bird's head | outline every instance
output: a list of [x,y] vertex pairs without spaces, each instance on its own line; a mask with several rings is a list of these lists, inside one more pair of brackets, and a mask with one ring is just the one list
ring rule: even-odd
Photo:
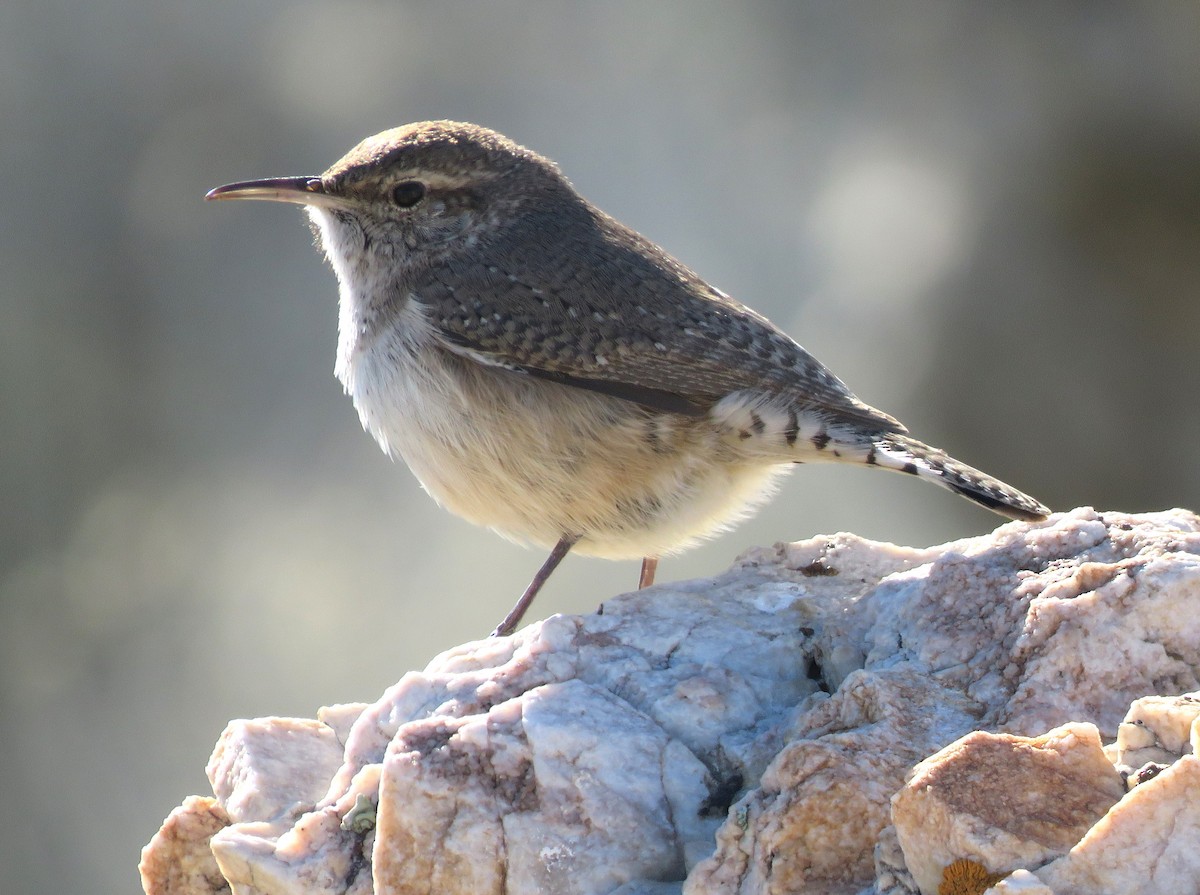
[[321,175],[274,178],[228,184],[208,192],[207,199],[253,199],[305,205],[320,240],[340,279],[364,275],[381,267],[411,273],[430,264],[451,262],[459,252],[479,252],[534,215],[558,212],[582,202],[553,162],[486,128],[467,123],[436,121],[405,125],[365,139]]

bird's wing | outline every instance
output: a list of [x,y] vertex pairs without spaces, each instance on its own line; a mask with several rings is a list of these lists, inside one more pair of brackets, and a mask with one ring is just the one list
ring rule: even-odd
[[[412,291],[450,350],[481,362],[613,396],[668,412],[701,415],[724,396],[748,389],[778,394],[804,407],[889,432],[905,431],[898,421],[858,400],[840,380],[770,321],[713,288],[650,241],[608,219],[603,241],[573,248],[556,243],[552,232],[539,243],[528,234],[502,251],[476,253],[473,259],[431,268]],[[534,268],[543,272],[535,281],[527,272]],[[575,262],[554,264],[556,258]]]

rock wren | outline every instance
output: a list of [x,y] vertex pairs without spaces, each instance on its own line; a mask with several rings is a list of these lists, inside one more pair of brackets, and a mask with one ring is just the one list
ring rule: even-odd
[[388,455],[401,457],[436,501],[456,514],[514,540],[553,550],[495,635],[511,633],[549,575],[569,550],[612,559],[643,558],[641,586],[652,583],[657,557],[686,548],[745,517],[770,497],[781,473],[799,462],[840,461],[908,473],[943,486],[1005,516],[1036,521],[1049,512],[1039,501],[910,437],[900,421],[863,403],[829,370],[769,320],[716,289],[649,240],[597,209],[577,192],[553,162],[491,130],[465,123],[439,121],[410,124],[366,139],[320,176],[266,179],[218,186],[206,198],[267,200],[303,205],[341,287],[336,371],[367,429]]

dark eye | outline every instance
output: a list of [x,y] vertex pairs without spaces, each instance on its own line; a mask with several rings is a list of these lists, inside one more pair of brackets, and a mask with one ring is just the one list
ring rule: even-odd
[[407,180],[401,182],[394,187],[392,193],[392,198],[396,205],[405,208],[410,208],[416,205],[426,195],[426,187],[422,182],[414,180]]

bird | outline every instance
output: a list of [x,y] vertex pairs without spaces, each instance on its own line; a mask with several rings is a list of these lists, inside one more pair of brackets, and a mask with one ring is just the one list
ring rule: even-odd
[[897,471],[940,485],[1008,518],[1035,521],[1050,513],[1040,501],[910,436],[899,420],[864,403],[832,372],[776,324],[713,286],[653,242],[597,208],[578,192],[553,161],[479,124],[443,120],[412,123],[368,137],[320,175],[250,180],[217,187],[206,198],[274,201],[302,206],[340,288],[335,374],[352,399],[363,426],[390,457],[402,459],[431,496],[450,512],[516,542],[551,550],[546,560],[493,636],[512,634],[546,580],[569,551],[612,559],[642,559],[639,587],[652,585],[659,557],[676,553],[733,526],[771,498],[783,473],[800,463],[831,461]]

